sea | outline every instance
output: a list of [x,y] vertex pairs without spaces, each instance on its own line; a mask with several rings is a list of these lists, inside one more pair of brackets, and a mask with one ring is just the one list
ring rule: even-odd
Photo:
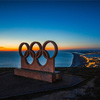
[[[59,50],[57,56],[55,58],[55,67],[70,67],[72,64],[74,55],[71,53],[76,53],[81,55],[82,54],[83,54],[96,51],[96,52],[100,52],[100,50]],[[6,50],[6,52],[2,51],[0,51],[0,68],[21,68],[21,58],[18,51],[16,51],[10,52],[12,51],[7,52]],[[38,60],[39,60],[39,62],[41,65],[42,66],[46,64],[47,60],[48,59],[44,58],[43,54]],[[27,58],[28,63],[30,64],[32,63],[34,59],[29,55]],[[92,54],[90,55],[85,55],[88,57],[100,57],[100,54]],[[51,58],[53,56],[54,52],[55,51],[48,51],[48,52]],[[24,56],[24,54],[26,52],[22,52]]]
[[[21,58],[19,54],[20,53],[15,51],[11,52],[12,51],[9,52],[5,51],[7,52],[3,51],[4,52],[0,51],[0,68],[21,68]],[[55,67],[70,67],[72,63],[73,59],[73,54],[71,52],[65,51],[58,51],[58,53],[56,57],[55,58]],[[42,66],[46,64],[47,59],[42,55],[38,60],[39,60],[39,62]],[[34,59],[29,55],[27,59],[28,63],[31,64],[32,63]],[[48,51],[51,58],[53,56],[54,52],[55,51]],[[23,53],[24,55],[24,52]]]
[[87,57],[100,57],[100,54],[89,54],[87,55],[85,56]]

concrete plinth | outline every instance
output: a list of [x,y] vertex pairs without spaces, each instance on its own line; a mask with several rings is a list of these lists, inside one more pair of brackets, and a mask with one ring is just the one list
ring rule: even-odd
[[14,71],[14,75],[22,76],[25,77],[35,79],[44,81],[51,82],[51,83],[56,81],[57,80],[61,80],[61,73],[59,71],[55,71],[54,73],[39,71],[32,70],[22,69],[15,69]]

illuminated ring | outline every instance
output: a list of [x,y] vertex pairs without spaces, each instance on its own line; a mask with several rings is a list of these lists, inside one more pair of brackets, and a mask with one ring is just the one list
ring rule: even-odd
[[[41,44],[38,42],[32,42],[30,46],[30,51],[34,52],[34,56],[30,53],[31,57],[34,58],[34,57],[38,58],[42,55],[42,51],[41,53],[42,48]],[[32,48],[36,43],[38,45],[40,50],[36,52],[38,53],[35,54],[35,53],[32,49]]]
[[[19,53],[21,57],[22,57],[26,57],[25,58],[29,56],[29,51],[28,53],[29,49],[29,45],[26,43],[24,42],[20,44],[19,49]],[[24,56],[23,56],[22,51],[22,46],[25,45],[26,45],[27,49],[27,50],[24,54]]]
[[[58,48],[55,42],[53,41],[46,41],[43,45],[43,46],[42,50],[45,51],[46,51],[45,48],[48,43],[52,43],[54,46],[55,50],[54,54],[51,58],[46,56],[45,55],[43,51],[43,55],[46,59],[50,59],[55,58],[58,52]],[[49,54],[49,56],[50,56],[50,55]]]

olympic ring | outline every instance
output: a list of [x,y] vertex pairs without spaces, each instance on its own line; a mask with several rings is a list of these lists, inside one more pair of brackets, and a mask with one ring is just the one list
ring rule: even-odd
[[25,45],[26,45],[28,51],[29,49],[29,45],[26,43],[24,42],[20,44],[19,49],[19,53],[21,57],[24,57],[26,58],[30,55],[29,54],[27,51],[23,54],[25,55],[23,56],[22,51],[22,46]]
[[50,58],[49,56],[49,58],[44,55],[44,52],[43,55],[46,59],[50,59],[55,58],[58,52],[58,48],[55,42],[53,41],[46,41],[43,45],[43,51],[47,51],[45,49],[46,46],[49,42],[53,44],[55,49],[54,55]]
[[[35,57],[38,58],[41,56],[42,52],[38,52],[42,50],[42,47],[40,43],[38,42],[32,42],[30,46],[30,51],[33,51],[34,53],[35,54],[35,52],[32,50],[32,48],[36,43],[38,45],[40,50],[37,52],[35,56],[34,54],[34,56]],[[31,57],[33,57],[33,54],[32,56],[30,53]]]
[[[38,42],[32,42],[30,45],[30,46],[26,43],[24,42],[20,44],[19,49],[19,53],[21,57],[27,58],[29,55],[30,54],[32,58],[40,58],[42,54],[43,54],[43,55],[46,59],[51,59],[55,58],[58,52],[58,48],[56,43],[53,41],[48,41],[44,42],[43,46]],[[45,48],[48,43],[52,43],[54,46],[55,50],[54,55],[50,58],[50,57],[49,53],[45,50]],[[35,55],[35,53],[32,49],[32,48],[36,43],[38,45],[40,50],[39,49]],[[23,56],[21,49],[22,51],[22,47],[24,45],[26,45],[27,49],[27,50]]]

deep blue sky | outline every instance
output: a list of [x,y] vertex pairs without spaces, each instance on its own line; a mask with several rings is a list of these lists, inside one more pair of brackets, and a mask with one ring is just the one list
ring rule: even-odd
[[9,1],[2,2],[4,1],[0,1],[0,47],[18,47],[19,44],[24,41],[30,43],[33,41],[39,41],[43,43],[44,41],[49,40],[53,40],[58,43],[59,48],[75,48],[73,49],[82,48],[96,48],[94,49],[100,48],[100,2],[98,1],[84,1],[84,2],[80,0],[81,1],[47,1],[49,2],[43,1],[29,1],[31,2],[25,1],[14,1],[14,2],[7,0]]

